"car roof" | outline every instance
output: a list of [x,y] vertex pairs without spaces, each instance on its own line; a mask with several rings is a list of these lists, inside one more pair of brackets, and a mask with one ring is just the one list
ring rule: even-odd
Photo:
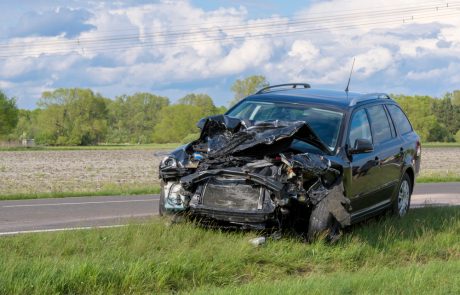
[[256,101],[298,103],[305,103],[320,104],[342,109],[348,109],[364,102],[369,102],[373,100],[378,100],[384,98],[389,100],[388,102],[392,101],[388,95],[384,93],[362,93],[322,89],[302,88],[291,88],[289,89],[278,89],[260,93],[260,92],[247,97],[246,100]]

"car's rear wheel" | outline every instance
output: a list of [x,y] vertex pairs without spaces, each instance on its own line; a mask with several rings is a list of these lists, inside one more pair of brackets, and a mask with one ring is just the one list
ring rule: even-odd
[[399,185],[398,192],[393,204],[393,209],[392,211],[393,215],[401,217],[405,215],[408,212],[410,205],[412,189],[412,183],[410,178],[408,174],[406,173],[403,177]]

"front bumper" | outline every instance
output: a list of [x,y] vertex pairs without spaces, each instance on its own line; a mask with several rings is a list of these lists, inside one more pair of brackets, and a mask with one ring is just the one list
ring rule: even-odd
[[224,224],[233,225],[256,229],[261,229],[270,228],[277,224],[276,216],[274,212],[246,212],[227,210],[225,211],[202,207],[201,205],[197,207],[191,207],[189,211],[192,217],[196,217],[205,224],[220,225]]

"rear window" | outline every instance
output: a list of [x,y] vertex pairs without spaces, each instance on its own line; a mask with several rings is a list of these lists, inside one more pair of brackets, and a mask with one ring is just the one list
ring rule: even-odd
[[387,108],[394,123],[397,129],[400,134],[404,134],[412,131],[412,127],[409,121],[404,113],[398,106],[394,105],[387,105]]
[[386,141],[392,138],[392,134],[389,120],[385,111],[383,105],[377,105],[367,108],[369,115],[373,132],[374,143],[378,143]]

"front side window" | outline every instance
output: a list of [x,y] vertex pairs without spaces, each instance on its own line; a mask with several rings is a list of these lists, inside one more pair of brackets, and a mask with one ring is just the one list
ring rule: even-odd
[[343,113],[323,108],[297,104],[288,103],[272,102],[245,101],[227,113],[227,115],[247,120],[262,121],[272,121],[276,120],[285,121],[303,121],[307,123],[316,134],[328,147],[332,151],[335,149],[337,142],[343,115]]
[[383,105],[377,105],[367,108],[373,132],[374,143],[380,143],[386,141],[392,138],[392,134],[390,124],[386,113]]
[[403,111],[397,106],[393,105],[387,105],[387,108],[394,123],[399,133],[400,134],[404,134],[412,131],[412,127]]
[[366,139],[372,142],[372,137],[371,133],[370,126],[366,112],[363,108],[354,113],[351,123],[350,131],[349,136],[349,145],[354,146],[356,139]]

